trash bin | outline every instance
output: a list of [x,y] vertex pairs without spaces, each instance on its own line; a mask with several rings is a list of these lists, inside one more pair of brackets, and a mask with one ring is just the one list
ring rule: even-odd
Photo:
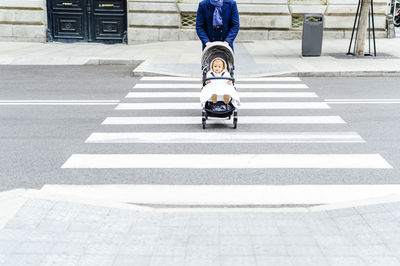
[[323,14],[306,14],[304,17],[302,37],[302,56],[320,56],[322,48],[323,28]]

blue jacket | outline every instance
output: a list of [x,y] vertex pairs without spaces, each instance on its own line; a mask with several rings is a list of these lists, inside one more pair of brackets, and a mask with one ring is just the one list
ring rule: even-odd
[[214,7],[209,1],[211,0],[204,0],[199,3],[197,12],[196,23],[196,28],[197,34],[202,42],[204,50],[206,42],[221,41],[227,41],[233,50],[233,42],[237,35],[239,31],[239,15],[237,5],[235,1],[231,0],[224,0],[222,8],[223,18],[223,26],[221,30],[215,31],[213,29],[213,19]]

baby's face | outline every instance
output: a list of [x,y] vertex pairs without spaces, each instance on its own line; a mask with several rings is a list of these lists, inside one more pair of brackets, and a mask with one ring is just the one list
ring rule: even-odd
[[214,61],[212,68],[213,72],[217,73],[221,73],[223,70],[223,62],[219,60],[215,60],[217,61]]

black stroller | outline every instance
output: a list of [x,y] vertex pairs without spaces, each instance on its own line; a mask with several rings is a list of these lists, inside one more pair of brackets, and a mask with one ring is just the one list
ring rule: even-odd
[[[229,46],[222,42],[213,42],[203,50],[201,63],[202,65],[202,72],[203,78],[202,91],[208,80],[222,79],[227,80],[231,80],[233,85],[236,91],[234,75],[234,55],[232,50]],[[238,116],[237,109],[232,102],[232,98],[227,105],[222,101],[218,101],[214,103],[211,101],[207,101],[204,106],[202,110],[202,121],[203,129],[205,129],[207,121],[209,117],[222,118],[228,118],[229,121],[233,114],[233,128],[236,129],[237,127]],[[232,77],[211,77],[207,78],[207,72],[210,70],[212,61],[216,58],[222,58],[226,63],[226,70],[230,75]]]

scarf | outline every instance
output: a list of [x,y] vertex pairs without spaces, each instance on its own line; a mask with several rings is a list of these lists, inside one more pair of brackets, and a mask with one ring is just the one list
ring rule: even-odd
[[210,2],[215,8],[213,15],[213,26],[214,30],[218,30],[223,27],[222,11],[221,7],[223,6],[223,0],[210,0]]

